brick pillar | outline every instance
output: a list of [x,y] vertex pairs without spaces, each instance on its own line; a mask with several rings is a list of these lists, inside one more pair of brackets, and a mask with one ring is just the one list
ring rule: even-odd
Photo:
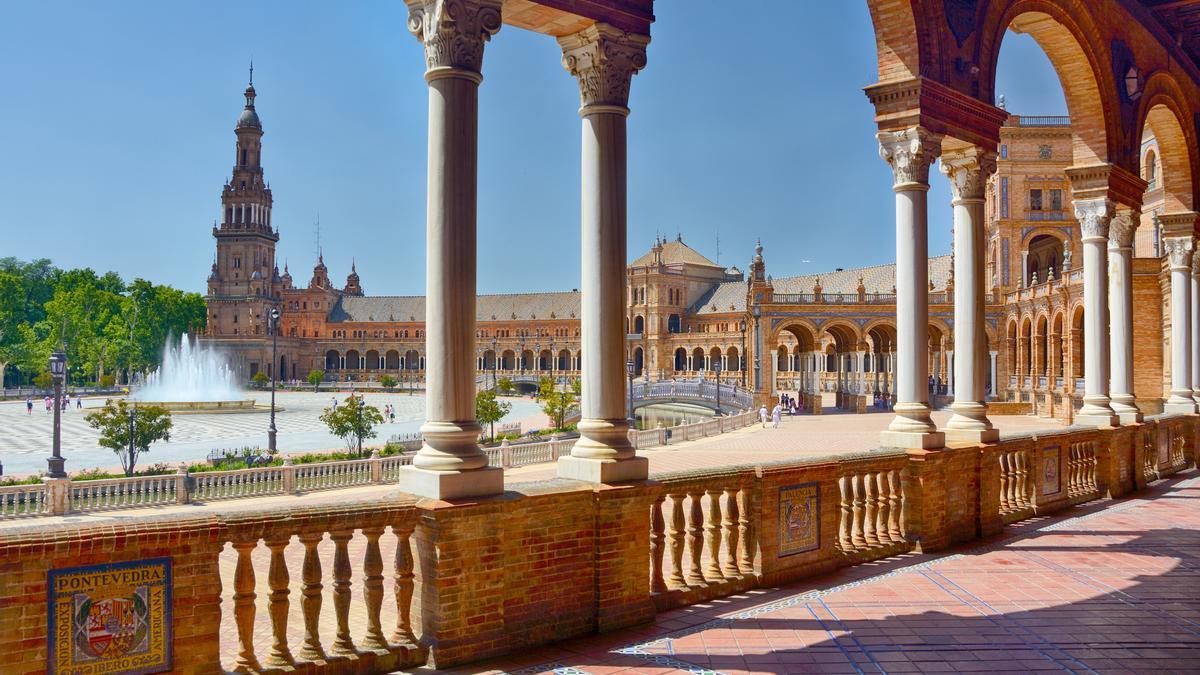
[[597,613],[597,629],[603,632],[654,620],[655,608],[650,593],[648,569],[650,556],[648,535],[650,511],[658,489],[654,484],[599,486],[595,492],[596,519],[595,566]]
[[952,450],[932,450],[908,449],[909,465],[904,477],[906,526],[907,538],[913,543],[916,551],[926,552],[945,547],[949,542],[949,532],[947,528],[946,497],[947,483],[945,465]]

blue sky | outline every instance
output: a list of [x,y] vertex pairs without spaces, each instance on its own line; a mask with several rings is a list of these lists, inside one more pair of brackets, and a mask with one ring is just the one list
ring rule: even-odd
[[[397,0],[338,2],[267,0],[255,2],[72,2],[0,3],[0,70],[8,100],[0,110],[0,256],[49,257],[62,267],[88,266],[202,292],[215,247],[209,228],[219,215],[219,191],[234,162],[234,127],[251,57],[265,135],[263,161],[275,195],[274,223],[281,228],[280,254],[299,283],[307,283],[315,257],[318,213],[325,259],[336,282],[343,281],[354,258],[368,294],[418,294],[424,291],[424,245],[426,90],[421,47],[407,31],[403,4]],[[865,1],[759,0],[761,11],[734,13],[717,0],[659,0],[646,69],[633,82],[629,123],[629,255],[643,253],[658,232],[682,237],[703,253],[720,261],[744,268],[761,236],[770,273],[780,276],[887,262],[895,256],[891,172],[878,157],[871,108],[861,90],[875,80],[875,46]],[[479,290],[486,293],[571,288],[579,286],[579,131],[577,87],[560,64],[560,50],[551,38],[505,26],[486,48],[480,104]],[[1024,114],[1066,114],[1060,85],[1048,61],[1029,37],[1009,34],[1004,41],[998,85],[1011,110]],[[949,188],[939,175],[930,194],[931,255],[949,251]]]

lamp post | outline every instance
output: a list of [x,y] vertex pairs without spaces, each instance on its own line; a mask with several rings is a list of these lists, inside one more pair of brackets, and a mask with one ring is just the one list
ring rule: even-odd
[[561,431],[565,424],[565,401],[567,392],[568,378],[564,377],[562,380],[562,388],[560,394],[560,407],[559,414],[558,427]]
[[757,305],[753,305],[752,312],[755,324],[755,356],[754,363],[755,373],[754,388],[756,392],[761,392],[762,387],[761,376],[761,364],[759,323],[759,319],[761,315],[761,308]]
[[520,366],[519,371],[521,376],[523,376],[526,368],[525,357],[524,359],[525,347],[525,340],[523,335],[519,342],[519,347],[520,351],[519,360]]
[[276,441],[277,431],[275,417],[275,399],[277,375],[276,369],[278,365],[277,354],[277,337],[280,314],[278,307],[274,307],[270,309],[268,326],[271,333],[272,341],[271,389],[270,420],[268,430],[268,448],[273,454],[277,449]]
[[63,381],[66,370],[67,360],[65,353],[56,350],[49,358],[49,368],[53,378],[54,390],[54,406],[53,429],[52,455],[48,460],[48,478],[61,479],[68,478],[64,468],[65,461],[61,456],[61,401]]
[[633,389],[634,369],[635,365],[633,360],[627,360],[626,365],[629,386],[628,391],[629,408],[628,421],[630,428],[636,428],[634,415],[633,394]]
[[713,369],[715,374],[716,384],[716,411],[715,416],[720,417],[722,414],[720,400],[720,382],[721,364],[719,360],[713,364]]
[[493,350],[493,391],[497,386],[497,381],[498,351],[498,338],[494,336],[492,342]]

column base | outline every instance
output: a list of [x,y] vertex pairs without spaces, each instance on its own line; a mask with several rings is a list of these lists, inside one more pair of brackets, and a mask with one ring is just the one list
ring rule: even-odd
[[1196,404],[1194,400],[1188,400],[1186,399],[1178,400],[1174,396],[1164,404],[1164,413],[1171,414],[1192,414],[1196,413]]
[[488,497],[502,494],[504,490],[504,471],[498,467],[486,467],[478,469],[458,471],[435,471],[412,466],[400,467],[398,485],[401,490],[418,496],[442,500],[476,497]]
[[648,458],[639,456],[620,460],[612,459],[595,459],[571,456],[558,458],[557,473],[558,478],[572,479],[592,483],[603,484],[646,480],[648,476]]
[[1112,396],[1111,406],[1118,417],[1121,425],[1126,425],[1140,423],[1144,420],[1143,415],[1134,402],[1134,397],[1130,395],[1117,394]]
[[1074,418],[1074,424],[1082,426],[1109,427],[1114,427],[1119,426],[1119,417],[1111,413],[1104,413],[1086,414],[1081,411]]
[[945,447],[945,434],[939,431],[915,432],[885,430],[880,433],[880,446],[908,449],[933,449]]
[[998,441],[1000,435],[998,429],[994,428],[980,429],[955,429],[947,427],[943,432],[946,442],[961,443],[993,443]]

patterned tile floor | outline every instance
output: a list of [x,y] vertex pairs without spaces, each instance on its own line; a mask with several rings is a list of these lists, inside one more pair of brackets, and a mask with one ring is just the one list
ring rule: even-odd
[[931,555],[910,555],[842,570],[830,576],[776,589],[768,589],[661,614],[653,625],[558,644],[456,671],[466,673],[803,673],[1012,672],[1061,671],[1083,673],[1200,673],[1200,478],[1193,470],[1126,501],[1097,503],[1056,518],[1035,518],[978,547]]

